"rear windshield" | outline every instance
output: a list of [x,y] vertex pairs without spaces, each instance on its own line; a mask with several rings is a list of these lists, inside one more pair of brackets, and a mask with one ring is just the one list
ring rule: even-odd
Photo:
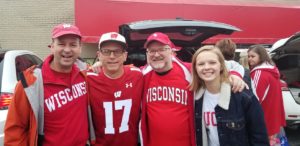
[[[128,48],[128,56],[126,61],[125,64],[132,64],[138,67],[143,66],[145,65],[147,61],[146,58],[146,49],[142,48]],[[174,52],[174,55],[182,61],[185,62],[191,62],[192,57],[194,53],[199,47],[185,47],[178,51]]]
[[280,69],[278,70],[283,70],[296,68],[300,68],[300,55],[296,55],[292,54],[294,55],[288,55],[284,56],[279,59],[278,58],[275,62],[277,66]]
[[275,61],[276,64],[282,76],[282,79],[284,79],[290,87],[298,87],[299,89],[300,83],[300,55],[293,54],[290,54],[283,56],[276,60]]

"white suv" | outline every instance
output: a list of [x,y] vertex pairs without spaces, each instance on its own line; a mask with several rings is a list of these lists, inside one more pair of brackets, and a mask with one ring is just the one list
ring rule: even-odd
[[271,55],[273,60],[276,64],[282,76],[281,78],[287,83],[287,88],[283,91],[284,105],[286,113],[286,119],[288,123],[289,126],[298,127],[300,124],[300,33],[296,33],[290,37],[283,39],[280,40],[275,43],[274,44],[270,50]]
[[8,105],[9,105],[11,100],[11,96],[13,93],[16,84],[19,79],[18,74],[22,71],[33,65],[37,65],[43,62],[42,61],[42,60],[33,53],[29,51],[25,50],[0,50],[0,110],[3,109],[7,109]]

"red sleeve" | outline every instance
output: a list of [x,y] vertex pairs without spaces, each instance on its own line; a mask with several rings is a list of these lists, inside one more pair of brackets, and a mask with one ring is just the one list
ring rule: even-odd
[[230,75],[235,75],[241,78],[242,79],[243,79],[240,73],[236,71],[230,71],[230,73],[229,71]]
[[36,125],[30,125],[29,120],[30,122],[30,112],[32,112],[30,108],[30,105],[27,99],[27,97],[23,87],[19,81],[15,89],[14,94],[12,98],[12,101],[9,107],[5,125],[4,130],[4,135],[5,133],[4,140],[4,145],[27,145],[30,141],[29,125],[34,127],[35,126],[36,128]]
[[140,128],[140,138],[141,142],[144,146],[148,145],[148,130],[149,130],[147,126],[148,125],[147,120],[147,114],[146,116],[147,111],[146,102],[147,90],[146,90],[150,80],[149,79],[149,75],[145,75],[144,78],[144,84],[143,88],[142,103],[141,113]]

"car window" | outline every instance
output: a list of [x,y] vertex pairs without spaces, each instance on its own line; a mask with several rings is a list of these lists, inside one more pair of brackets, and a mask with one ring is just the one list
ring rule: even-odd
[[280,69],[278,70],[283,70],[296,68],[300,68],[300,56],[298,55],[285,55],[287,56],[283,56],[279,59],[275,60],[275,62],[277,66]]
[[141,48],[139,49],[132,49],[128,48],[128,56],[126,61],[125,64],[133,64],[133,65],[138,67],[143,66],[146,64],[146,49]]
[[[4,60],[3,61],[5,53],[1,53],[0,56],[0,90],[2,89],[1,84],[2,86],[2,76],[3,70],[3,66],[4,62],[3,64]],[[0,92],[1,92],[2,91],[0,91]]]
[[38,65],[42,63],[43,61],[39,58],[36,56],[32,55],[28,55],[31,60],[32,60],[35,65]]
[[196,50],[200,48],[201,47],[196,46],[198,47],[183,47],[180,51],[176,51],[175,54],[176,57],[185,62],[190,62],[192,61],[192,57]]
[[16,69],[17,80],[19,80],[19,73],[34,65],[38,65],[40,62],[36,60],[36,58],[32,56],[34,55],[25,54],[27,55],[21,55],[16,57],[15,61]]
[[[133,65],[138,67],[143,66],[147,63],[146,56],[146,49],[142,48],[128,48],[128,56],[126,61],[125,64],[133,64]],[[176,57],[185,62],[191,62],[192,57],[194,53],[199,47],[186,47],[180,50],[181,51],[176,51],[175,54]]]

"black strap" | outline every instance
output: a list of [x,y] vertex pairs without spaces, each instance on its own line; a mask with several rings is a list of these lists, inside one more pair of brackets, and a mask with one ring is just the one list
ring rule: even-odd
[[42,146],[44,138],[44,135],[40,135],[39,133],[38,138],[38,146]]
[[41,69],[43,65],[43,61],[41,64],[37,65],[38,66],[36,67]]
[[23,88],[29,87],[28,86],[28,84],[27,83],[24,75],[23,72],[20,72],[19,75],[20,80],[23,86]]

